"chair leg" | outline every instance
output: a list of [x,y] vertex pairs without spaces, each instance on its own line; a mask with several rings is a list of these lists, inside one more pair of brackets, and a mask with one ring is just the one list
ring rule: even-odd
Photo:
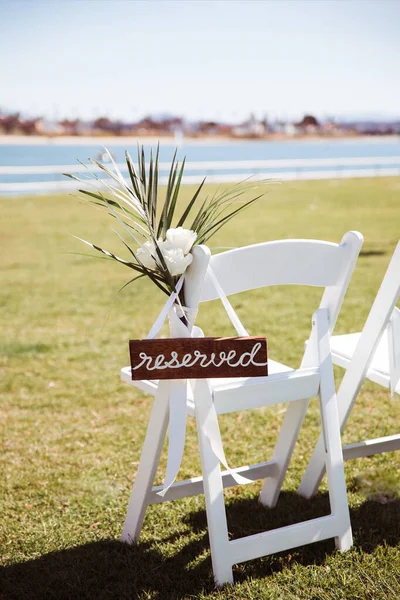
[[[353,374],[353,365],[350,365],[344,376],[338,391],[337,398],[337,404],[339,416],[339,420],[341,431],[345,426],[353,407],[364,377],[364,373],[360,373]],[[324,449],[324,442],[321,435],[315,447],[300,484],[298,492],[304,497],[309,498],[316,494],[325,472]]]
[[260,495],[259,501],[265,506],[272,508],[276,505],[294,448],[296,442],[308,407],[309,399],[304,400],[300,400],[290,403],[285,414],[284,421],[274,450],[273,459],[277,461],[279,468],[278,475],[265,479]]
[[148,503],[149,495],[151,491],[154,480],[168,425],[169,413],[169,381],[161,381],[155,396],[152,410],[141,455],[139,466],[133,487],[123,530],[121,537],[121,541],[129,543],[134,543],[138,541]]
[[318,346],[318,354],[320,373],[320,390],[319,394],[321,414],[323,449],[327,474],[329,495],[332,514],[336,517],[339,527],[339,535],[334,538],[337,549],[344,551],[351,547],[353,542],[344,471],[344,464],[340,433],[340,426],[336,394],[330,350],[328,321],[322,311],[317,311],[316,315]]
[[[352,546],[353,542],[345,478],[343,456],[340,437],[339,421],[337,413],[336,396],[333,401],[328,401],[325,410],[325,414],[323,418],[325,422],[325,436],[327,448],[326,459],[326,466],[329,494],[332,514],[336,516],[341,525],[341,534],[335,538],[336,547],[340,550],[344,551],[348,549]],[[324,404],[322,398],[320,403]]]
[[[302,399],[290,403],[286,411],[284,419],[273,454],[273,459],[277,461],[278,465],[278,475],[265,479],[259,500],[262,504],[268,507],[272,508],[276,505],[295,445],[309,405],[310,399]],[[301,363],[301,368],[311,367],[317,365],[317,334],[315,320],[313,317],[312,326],[312,332]]]
[[308,499],[312,498],[316,494],[325,473],[325,463],[324,459],[325,457],[324,442],[321,436],[320,436],[308,464],[298,489],[298,494]]
[[325,462],[327,474],[329,495],[332,514],[336,516],[340,526],[341,532],[339,536],[335,537],[335,544],[337,549],[344,551],[350,548],[353,542],[349,510],[348,506],[346,484],[344,472],[344,463],[340,435],[339,422],[333,378],[332,381],[328,383],[329,387],[333,389],[333,393],[328,390],[323,391],[323,383],[321,387],[320,399],[321,405],[321,415],[323,430],[321,445],[322,456],[325,456]]
[[349,550],[352,547],[353,543],[353,538],[351,525],[350,521],[346,530],[341,536],[335,537],[335,545],[336,549],[342,552]]
[[233,583],[232,562],[230,558],[229,541],[221,473],[219,461],[212,450],[208,440],[204,434],[204,425],[207,419],[209,407],[213,400],[210,388],[207,380],[197,380],[194,397],[198,435],[206,508],[211,555],[214,577],[216,585],[220,586],[226,583]]

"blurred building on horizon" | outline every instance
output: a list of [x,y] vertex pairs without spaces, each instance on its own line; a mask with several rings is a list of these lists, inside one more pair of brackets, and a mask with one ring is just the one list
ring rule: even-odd
[[136,121],[124,121],[103,115],[92,120],[72,119],[48,119],[41,116],[33,117],[26,117],[20,113],[0,110],[0,135],[53,136],[131,136],[144,137],[148,136],[201,138],[266,139],[301,137],[335,137],[364,135],[377,136],[400,135],[400,119],[390,120],[381,120],[355,119],[351,121],[338,119],[317,119],[314,115],[307,114],[299,121],[259,118],[251,113],[246,120],[239,124],[205,120],[191,121],[175,115],[148,115]]

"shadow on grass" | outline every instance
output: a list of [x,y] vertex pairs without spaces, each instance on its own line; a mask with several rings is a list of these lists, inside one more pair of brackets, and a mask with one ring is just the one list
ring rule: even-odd
[[[208,543],[205,511],[188,513],[183,519],[196,535],[194,540],[182,546],[173,554],[163,554],[160,548],[163,544],[173,544],[180,537],[175,534],[155,544],[147,542],[132,547],[113,540],[95,542],[47,554],[37,559],[4,567],[0,572],[2,600],[25,599],[115,599],[156,598],[163,600],[196,597],[202,590],[206,593],[214,589]],[[327,494],[321,494],[311,501],[304,500],[291,492],[282,492],[277,508],[270,510],[259,505],[256,499],[234,500],[227,507],[229,531],[232,539],[327,514],[329,509]],[[368,500],[360,506],[351,510],[351,516],[355,546],[368,554],[383,543],[394,546],[400,542],[400,501],[383,504]],[[234,567],[235,582],[253,578],[264,578],[294,563],[305,565],[325,563],[326,556],[334,551],[334,540],[328,540],[248,562]]]

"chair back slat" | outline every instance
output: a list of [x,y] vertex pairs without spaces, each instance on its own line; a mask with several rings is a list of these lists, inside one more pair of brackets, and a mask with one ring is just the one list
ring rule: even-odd
[[[363,241],[362,235],[357,232],[347,232],[339,244],[315,240],[287,240],[268,242],[231,250],[210,257],[210,265],[226,295],[230,295],[248,290],[277,285],[297,285],[326,287],[321,304],[321,308],[328,308],[331,332],[335,323]],[[199,299],[201,303],[219,298],[210,276],[206,273]]]
[[[339,279],[346,253],[344,246],[332,243],[314,240],[284,240],[258,244],[228,251],[211,257],[210,264],[219,282],[227,295],[268,286],[279,285],[303,285],[323,287],[335,285]],[[206,275],[200,300],[202,302],[217,299],[218,295],[210,277]]]

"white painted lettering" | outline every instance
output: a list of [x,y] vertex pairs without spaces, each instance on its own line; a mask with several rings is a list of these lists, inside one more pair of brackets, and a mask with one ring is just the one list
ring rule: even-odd
[[184,354],[180,361],[176,351],[171,351],[169,361],[164,354],[160,354],[153,358],[144,352],[139,352],[139,359],[142,361],[133,368],[133,371],[144,367],[149,371],[169,369],[189,368],[196,365],[202,368],[207,368],[212,365],[218,369],[225,364],[232,368],[241,367],[245,368],[251,366],[266,366],[268,362],[256,362],[256,356],[262,346],[261,342],[256,342],[250,352],[245,352],[237,358],[237,351],[231,350],[227,353],[224,351],[220,351],[218,356],[213,352],[209,355],[203,353],[198,350],[194,350],[193,354],[189,353]]

